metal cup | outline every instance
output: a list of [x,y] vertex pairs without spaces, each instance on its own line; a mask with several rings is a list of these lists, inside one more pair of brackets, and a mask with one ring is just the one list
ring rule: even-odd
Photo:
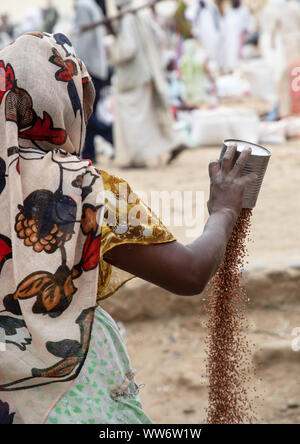
[[240,140],[234,139],[228,139],[224,140],[222,149],[220,157],[220,161],[222,160],[227,148],[233,145],[237,145],[237,151],[235,155],[233,160],[233,164],[236,162],[239,156],[244,149],[249,147],[252,148],[252,152],[248,159],[246,164],[241,175],[245,175],[251,173],[255,173],[257,176],[257,180],[248,185],[246,188],[243,199],[243,208],[247,208],[251,209],[255,207],[257,200],[265,174],[271,155],[270,151],[263,147],[255,144]]

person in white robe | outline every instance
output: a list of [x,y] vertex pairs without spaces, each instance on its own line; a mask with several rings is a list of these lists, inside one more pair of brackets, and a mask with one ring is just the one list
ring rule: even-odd
[[173,120],[169,108],[167,92],[167,85],[164,77],[163,64],[158,43],[152,27],[148,23],[139,13],[126,12],[131,5],[131,0],[116,0],[116,5],[124,14],[118,23],[115,35],[106,46],[110,63],[115,69],[114,85],[115,91],[115,114],[114,135],[118,162],[124,166],[131,167],[145,167],[149,161],[165,153],[170,153],[170,160],[177,156],[183,149],[177,141],[173,131]]
[[247,7],[243,6],[240,0],[231,0],[231,7],[226,10],[221,23],[221,38],[223,50],[223,70],[231,72],[238,68],[240,64],[241,58],[242,38],[244,33],[250,34],[255,32],[256,28],[256,20]]
[[296,74],[298,65],[300,58],[300,4],[294,1],[278,0],[268,0],[261,14],[260,21],[261,36],[260,39],[260,47],[263,58],[269,65],[272,69],[272,73],[278,86],[279,117],[285,117],[290,115],[292,111],[292,104],[290,63],[295,59],[296,65]]
[[186,16],[192,23],[192,31],[193,35],[201,44],[205,52],[208,59],[214,62],[218,65],[220,64],[220,14],[217,6],[212,0],[200,0],[196,7],[192,6],[187,9]]

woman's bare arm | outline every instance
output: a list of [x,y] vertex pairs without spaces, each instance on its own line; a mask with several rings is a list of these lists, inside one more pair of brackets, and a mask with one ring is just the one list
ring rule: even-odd
[[134,275],[179,295],[189,296],[201,293],[222,262],[227,243],[242,206],[242,200],[246,184],[254,179],[255,175],[241,177],[242,170],[251,151],[246,149],[232,169],[232,161],[237,147],[226,150],[221,169],[217,160],[210,163],[211,192],[208,204],[210,215],[202,235],[192,243],[186,246],[176,241],[170,243],[154,245],[124,245],[115,247],[105,255],[105,260],[111,264]]

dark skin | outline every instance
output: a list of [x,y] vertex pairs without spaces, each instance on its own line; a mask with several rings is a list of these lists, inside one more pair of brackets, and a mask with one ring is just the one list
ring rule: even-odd
[[232,7],[235,8],[239,8],[241,5],[241,1],[239,0],[232,0],[231,3],[232,3]]
[[203,234],[192,243],[186,246],[176,241],[170,243],[155,245],[123,245],[115,247],[106,254],[104,258],[107,262],[134,275],[165,289],[175,294],[183,296],[190,296],[200,294],[204,289],[221,264],[230,235],[242,208],[242,201],[245,188],[251,182],[256,179],[256,175],[252,174],[245,176],[241,176],[245,164],[251,152],[250,148],[243,151],[238,160],[232,168],[233,158],[237,148],[229,147],[220,166],[218,160],[212,161],[209,166],[209,171],[211,184],[208,206],[210,216],[206,224]]

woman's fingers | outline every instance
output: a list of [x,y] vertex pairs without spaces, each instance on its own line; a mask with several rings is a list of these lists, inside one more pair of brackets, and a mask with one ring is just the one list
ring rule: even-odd
[[232,171],[231,173],[233,177],[240,177],[242,174],[243,170],[252,151],[251,148],[247,148],[243,150],[239,156],[235,164],[232,169]]
[[237,149],[237,145],[233,145],[229,147],[228,147],[223,157],[221,167],[222,173],[228,174],[231,170],[232,168],[233,157],[234,158]]
[[209,173],[210,179],[213,179],[217,175],[220,170],[219,160],[213,159],[209,164]]
[[240,178],[242,179],[240,179],[244,186],[246,186],[252,183],[256,180],[258,176],[254,173],[251,173],[246,175],[242,177]]

